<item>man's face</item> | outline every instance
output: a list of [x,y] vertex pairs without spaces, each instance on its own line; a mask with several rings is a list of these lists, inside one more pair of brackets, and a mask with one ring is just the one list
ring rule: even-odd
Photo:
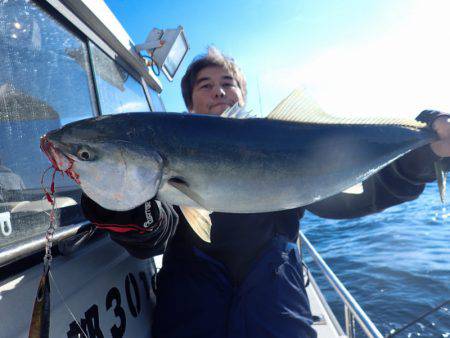
[[221,115],[227,108],[233,106],[237,101],[240,106],[244,106],[244,100],[242,92],[233,76],[225,69],[218,67],[205,67],[198,73],[192,94],[192,107],[190,107],[190,111],[198,114],[217,115]]

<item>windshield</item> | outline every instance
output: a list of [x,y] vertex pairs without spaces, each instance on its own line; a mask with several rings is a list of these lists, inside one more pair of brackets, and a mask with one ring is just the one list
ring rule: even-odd
[[[4,1],[0,7],[0,103],[0,246],[41,233],[47,229],[49,205],[43,198],[41,186],[41,175],[51,165],[41,152],[39,146],[40,137],[48,131],[60,127],[69,122],[94,115],[94,105],[92,101],[91,83],[86,43],[51,17],[42,9],[28,0]],[[56,175],[56,186],[59,191],[59,208],[57,220],[61,224],[68,224],[81,219],[78,206],[80,192],[72,180]]]

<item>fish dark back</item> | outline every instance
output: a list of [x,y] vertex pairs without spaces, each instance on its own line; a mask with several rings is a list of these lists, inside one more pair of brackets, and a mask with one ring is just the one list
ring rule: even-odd
[[393,125],[343,125],[309,124],[263,119],[228,119],[216,117],[196,115],[168,114],[163,113],[142,119],[142,124],[149,126],[149,142],[165,153],[175,154],[186,151],[190,153],[201,152],[215,153],[224,156],[234,156],[245,155],[245,152],[253,152],[272,156],[285,152],[289,153],[296,152],[300,149],[307,149],[319,151],[328,148],[333,153],[343,152],[360,144],[372,145],[375,147],[364,148],[364,151],[384,151],[391,149],[417,147],[430,142],[436,138],[435,134],[427,128],[420,129]]
[[220,149],[241,146],[258,148],[263,145],[271,150],[299,145],[299,143],[314,145],[319,138],[331,141],[339,139],[359,137],[363,138],[370,142],[376,142],[380,144],[388,144],[420,140],[429,141],[435,138],[434,133],[427,128],[420,129],[393,125],[344,125],[322,124],[309,124],[266,119],[232,119],[203,115],[171,113],[128,113],[105,116],[74,122],[62,128],[70,128],[81,136],[79,131],[84,130],[84,134],[102,140],[118,140],[129,141],[143,145],[168,143],[178,145],[188,143],[195,147],[199,147],[206,144]]
[[177,160],[184,159],[230,162],[289,160],[289,156],[300,156],[307,153],[330,160],[338,161],[342,153],[353,152],[362,162],[374,155],[400,150],[406,151],[428,143],[435,138],[435,133],[425,128],[421,129],[392,125],[349,125],[307,124],[265,119],[229,119],[211,116],[188,114],[166,113],[129,113],[76,122],[80,127],[74,133],[103,141],[109,140],[130,142],[144,148],[154,148],[171,164],[176,164]]

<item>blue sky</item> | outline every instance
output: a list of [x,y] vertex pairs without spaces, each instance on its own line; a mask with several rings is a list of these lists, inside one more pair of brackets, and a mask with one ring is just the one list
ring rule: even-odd
[[248,107],[263,116],[268,114],[277,103],[297,87],[305,87],[327,112],[339,115],[362,115],[415,117],[422,109],[430,108],[450,111],[450,99],[448,81],[450,77],[450,24],[446,16],[450,9],[450,3],[445,0],[345,0],[300,1],[296,0],[263,1],[259,0],[236,1],[169,1],[105,0],[108,5],[136,43],[143,42],[151,28],[174,28],[181,24],[184,28],[191,48],[172,84],[160,77],[164,86],[163,97],[168,111],[185,111],[179,87],[181,77],[192,58],[205,51],[208,45],[214,45],[236,60],[246,75],[248,83]]

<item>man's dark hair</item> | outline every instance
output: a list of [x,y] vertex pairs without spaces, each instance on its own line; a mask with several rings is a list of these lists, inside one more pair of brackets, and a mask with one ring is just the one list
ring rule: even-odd
[[207,53],[196,57],[188,67],[185,74],[182,79],[181,84],[182,93],[185,104],[189,111],[193,106],[192,97],[193,89],[199,72],[206,67],[220,67],[229,71],[237,83],[242,92],[245,101],[247,92],[246,87],[246,81],[242,72],[233,59],[222,54],[217,48],[209,47]]

